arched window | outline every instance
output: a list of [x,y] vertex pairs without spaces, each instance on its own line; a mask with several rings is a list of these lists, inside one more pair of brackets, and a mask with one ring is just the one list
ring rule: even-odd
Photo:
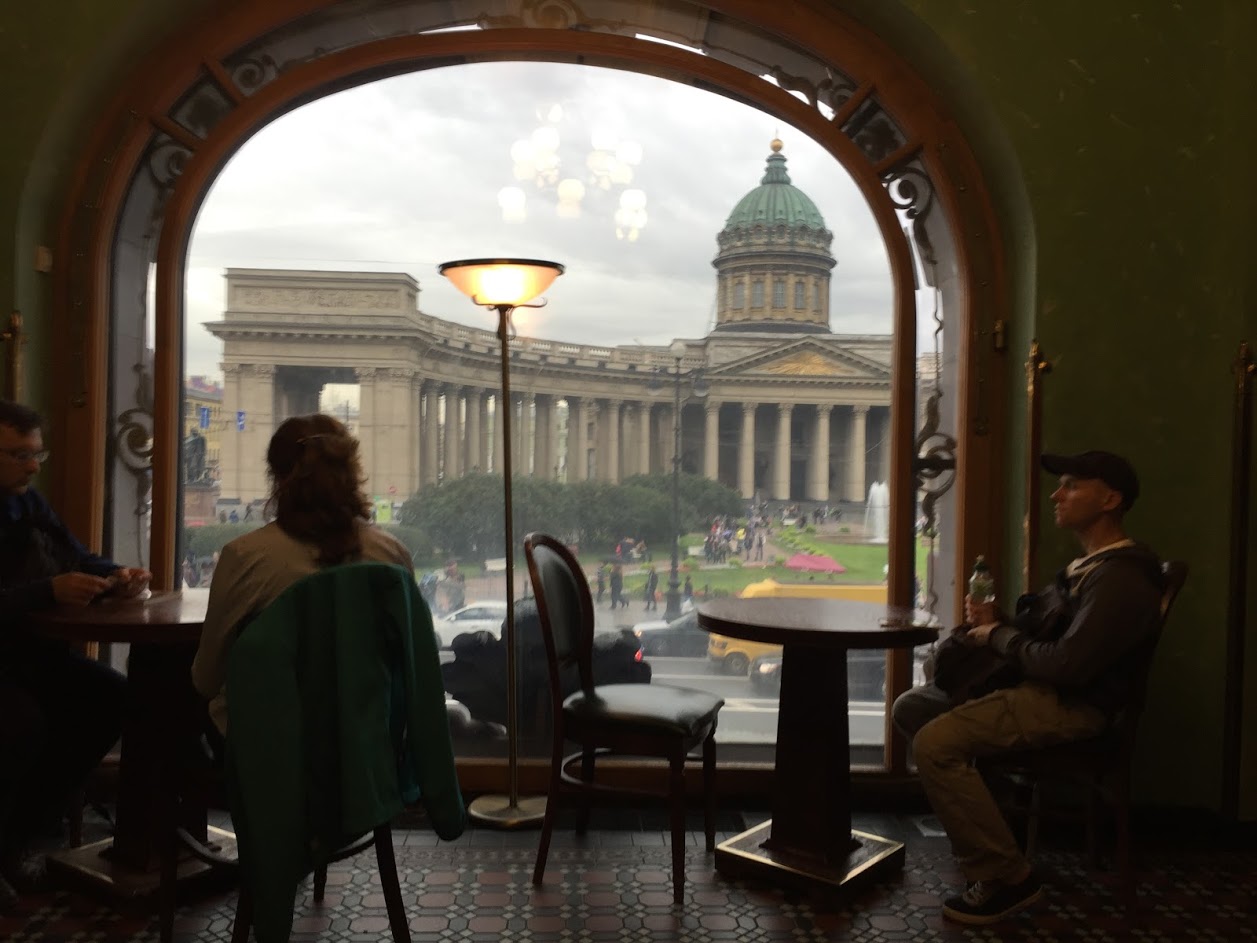
[[796,281],[794,285],[794,308],[802,310],[805,306],[805,297],[806,285],[801,281]]
[[[927,342],[897,344],[883,375],[867,382],[890,399],[869,419],[834,408],[827,427],[836,446],[863,434],[865,447],[830,469],[786,468],[787,486],[843,483],[843,500],[864,503],[873,477],[889,479],[888,596],[907,605],[913,602],[916,502],[923,489],[937,539],[929,572],[941,575],[933,597],[923,600],[950,619],[957,607],[951,592],[976,550],[998,545],[1003,522],[987,515],[979,486],[999,477],[1000,450],[987,434],[986,403],[998,402],[1003,372],[973,339],[986,336],[1005,299],[1000,239],[982,175],[954,117],[910,67],[838,9],[788,0],[762,8],[726,2],[626,2],[609,18],[599,4],[558,4],[544,19],[529,11],[485,18],[481,3],[363,0],[353,4],[293,0],[273,15],[225,16],[186,30],[156,55],[142,92],[121,94],[86,140],[98,142],[68,200],[62,227],[68,269],[57,287],[63,328],[78,316],[99,321],[73,325],[82,344],[56,353],[71,388],[85,391],[90,408],[72,411],[58,436],[83,445],[83,463],[99,486],[75,489],[67,517],[98,534],[102,486],[111,482],[109,534],[119,551],[141,546],[161,585],[176,581],[184,496],[178,481],[187,242],[203,198],[228,159],[256,130],[299,104],[388,74],[438,68],[451,62],[506,60],[595,61],[603,66],[672,77],[755,105],[818,140],[850,172],[878,221],[895,286],[892,319],[896,335]],[[224,376],[224,425],[247,430],[278,412],[309,408],[291,363],[256,363]],[[589,421],[583,477],[628,475],[640,445],[668,439],[658,423],[618,424],[620,441],[637,433],[635,446],[610,454],[597,439],[608,434],[606,421]],[[386,366],[340,376],[338,382],[372,388],[360,410],[429,399],[431,378]],[[453,437],[422,445],[421,454],[485,452],[488,422],[469,409]],[[771,459],[773,428],[742,425],[746,413],[729,409],[714,429],[722,448],[748,432]],[[283,380],[286,398],[233,411],[242,384]],[[745,364],[741,377],[784,377],[818,362],[805,356],[781,363]],[[144,431],[152,429],[152,522],[136,504],[137,485],[150,474]],[[937,428],[916,430],[912,404],[930,398],[939,408]],[[683,453],[702,444],[702,416],[682,415]],[[918,318],[914,289],[914,255],[933,304]],[[466,329],[446,346],[473,358],[481,329]],[[133,364],[102,341],[111,336],[140,343]],[[770,462],[749,464],[751,493],[764,493]],[[966,448],[970,476],[952,488],[953,455]],[[928,481],[913,458],[926,432],[932,439]],[[796,407],[791,424],[821,426],[816,409]],[[917,392],[918,354],[939,366]],[[753,280],[751,308],[764,312],[764,280]],[[532,428],[531,443],[547,442],[547,416]],[[557,458],[536,450],[532,467],[549,469]],[[558,344],[529,356],[567,359]],[[774,307],[785,307],[784,283],[774,281]],[[143,341],[155,333],[155,357],[150,367]],[[154,378],[151,388],[136,392],[136,376]],[[715,463],[724,475],[733,459],[721,453]],[[814,286],[813,305],[823,311],[820,284]],[[668,47],[639,37],[667,38]],[[117,436],[107,449],[104,428]]]
[[740,281],[733,282],[733,297],[731,307],[737,310],[741,310],[745,308],[746,296],[744,282]]
[[780,277],[773,278],[773,308],[785,308],[786,288],[785,280]]

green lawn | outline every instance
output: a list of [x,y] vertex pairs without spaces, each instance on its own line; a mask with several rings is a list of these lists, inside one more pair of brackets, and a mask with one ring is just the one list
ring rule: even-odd
[[[871,584],[884,582],[883,569],[888,559],[888,545],[845,542],[837,538],[821,537],[803,532],[774,535],[774,541],[785,550],[819,554],[833,558],[847,568],[843,574],[806,573],[779,565],[743,565],[743,561],[733,562],[732,566],[714,568],[703,566],[701,558],[689,558],[689,572],[697,594],[734,595],[751,583],[770,578],[782,583]],[[625,575],[625,591],[633,596],[641,593],[645,579],[645,573],[635,569]],[[658,571],[660,592],[666,590],[670,561],[670,555],[656,553],[653,562]],[[926,552],[924,544],[918,539],[916,544],[917,572],[924,573]],[[581,558],[582,564],[592,571],[603,558],[594,555]],[[682,544],[701,542],[701,538],[687,535]],[[686,561],[683,556],[681,582],[686,574]]]

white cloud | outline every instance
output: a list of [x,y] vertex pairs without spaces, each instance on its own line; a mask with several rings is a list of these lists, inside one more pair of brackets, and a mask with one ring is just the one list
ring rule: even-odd
[[[716,237],[739,198],[759,184],[772,137],[781,136],[792,182],[814,200],[833,234],[832,329],[841,332],[889,332],[892,294],[886,253],[871,213],[851,177],[819,144],[767,114],[714,94],[650,76],[572,65],[508,62],[459,66],[395,77],[318,100],[279,118],[244,145],[224,169],[204,203],[190,247],[188,373],[217,373],[222,348],[199,324],[222,317],[222,270],[228,267],[278,267],[408,272],[421,282],[421,307],[437,317],[485,327],[487,318],[435,272],[441,260],[502,254],[556,259],[568,266],[533,323],[539,336],[597,344],[655,343],[707,334],[714,310]],[[631,185],[646,191],[649,222],[635,243],[616,239],[613,221],[617,193],[588,190],[579,219],[559,219],[553,192],[527,191],[525,223],[503,223],[497,192],[514,181],[510,145],[530,135],[555,103],[563,106],[558,126],[563,174],[583,177],[592,134],[599,130],[641,144],[642,158]]]

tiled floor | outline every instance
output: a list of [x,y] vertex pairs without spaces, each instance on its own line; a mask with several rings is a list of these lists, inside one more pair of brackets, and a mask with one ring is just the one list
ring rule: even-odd
[[[1082,855],[1063,847],[1044,852],[1038,862],[1049,885],[1043,901],[1030,911],[994,928],[962,929],[941,920],[940,901],[962,883],[944,839],[932,833],[928,817],[859,815],[856,827],[904,839],[909,847],[904,873],[841,903],[827,903],[755,883],[730,881],[717,874],[697,828],[688,835],[686,901],[681,907],[672,905],[667,830],[658,819],[625,823],[623,815],[601,821],[583,840],[568,832],[557,832],[543,887],[530,884],[537,833],[470,830],[456,842],[445,844],[423,829],[396,833],[398,863],[414,941],[551,941],[569,943],[636,940],[659,941],[911,941],[948,940],[1106,943],[1110,941],[1257,941],[1257,852],[1227,842],[1167,840],[1139,853],[1140,903],[1136,920],[1127,920],[1112,874],[1089,872]],[[156,923],[148,913],[119,913],[94,896],[62,890],[27,897],[16,913],[0,918],[0,940],[43,943],[156,940]],[[311,902],[308,884],[297,901],[293,940],[370,941],[390,939],[385,907],[370,853],[333,867],[322,907]],[[221,891],[181,906],[176,935],[181,940],[228,941],[236,895]],[[744,816],[725,812],[721,822],[723,838],[739,830]]]

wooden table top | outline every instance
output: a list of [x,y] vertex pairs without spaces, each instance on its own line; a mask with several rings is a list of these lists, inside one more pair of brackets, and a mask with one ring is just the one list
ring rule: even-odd
[[696,607],[698,624],[707,631],[745,640],[782,645],[797,644],[816,647],[857,648],[897,648],[929,643],[937,639],[940,629],[925,624],[928,614],[908,608],[852,600],[778,597],[774,598],[726,598],[703,602]]
[[29,621],[42,635],[76,641],[139,643],[168,643],[195,642],[199,639],[207,608],[208,593],[154,592],[150,597],[129,599],[106,597],[84,607],[58,606],[30,614]]

